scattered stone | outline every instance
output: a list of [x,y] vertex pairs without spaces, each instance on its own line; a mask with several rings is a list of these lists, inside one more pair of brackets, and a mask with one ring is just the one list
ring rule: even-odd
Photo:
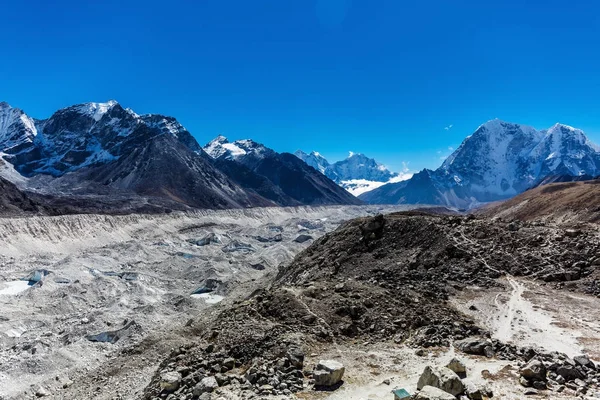
[[585,367],[591,369],[596,369],[595,365],[587,356],[584,355],[573,357],[573,361],[577,364],[583,367]]
[[540,390],[546,390],[547,388],[546,382],[542,381],[537,380],[539,381],[534,381],[532,385],[535,389]]
[[568,382],[576,379],[580,379],[584,378],[583,374],[577,369],[573,366],[571,365],[565,364],[563,365],[562,365],[556,369],[556,373],[561,376]]
[[315,386],[321,386],[328,387],[333,386],[339,383],[342,379],[345,370],[344,366],[340,362],[333,360],[321,360],[317,365],[313,373],[313,378],[315,381]]
[[546,381],[546,368],[543,362],[535,359],[531,359],[526,365],[521,368],[519,372],[521,376],[529,380]]
[[482,384],[470,383],[466,386],[465,393],[470,400],[483,400],[488,399],[493,397],[493,392],[486,386]]
[[436,387],[425,385],[420,390],[414,397],[415,400],[456,400],[456,396],[446,392]]
[[205,393],[212,393],[215,389],[219,387],[216,378],[213,376],[209,376],[204,378],[194,387],[193,394],[195,396],[199,396]]
[[161,374],[160,386],[163,391],[169,393],[175,392],[179,387],[182,377],[180,373],[173,371],[167,372]]
[[43,397],[50,396],[51,394],[47,389],[41,386],[36,390],[35,395],[37,397]]
[[464,386],[461,380],[457,374],[448,368],[444,367],[433,367],[427,366],[418,381],[417,388],[420,389],[426,386],[432,386],[441,389],[446,392],[456,396],[464,392]]
[[453,358],[446,366],[446,367],[454,372],[458,375],[463,378],[466,377],[466,372],[467,372],[465,364],[460,360],[456,358]]
[[455,346],[461,351],[467,354],[478,355],[485,355],[485,349],[490,343],[486,339],[473,337],[460,340],[455,342]]

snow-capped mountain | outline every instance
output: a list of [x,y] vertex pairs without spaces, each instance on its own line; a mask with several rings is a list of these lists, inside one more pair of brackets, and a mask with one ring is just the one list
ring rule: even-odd
[[[370,203],[414,203],[416,199],[427,199],[437,204],[463,208],[471,207],[480,203],[505,199],[527,190],[552,176],[600,176],[600,153],[598,147],[589,141],[582,131],[566,125],[556,124],[548,129],[539,131],[531,127],[502,121],[497,119],[486,122],[465,139],[458,149],[445,160],[441,167],[434,171],[423,171],[411,179],[421,182],[416,189],[413,182],[404,182],[383,186],[371,192],[363,194],[360,198]],[[415,190],[422,191],[418,195],[411,192]]]
[[214,159],[218,159],[237,160],[243,157],[253,156],[259,158],[260,158],[274,154],[275,152],[261,144],[249,139],[235,141],[231,144],[226,137],[219,135],[205,146],[204,146],[203,150]]
[[294,155],[287,153],[278,153],[260,143],[248,139],[235,141],[231,143],[223,136],[218,136],[203,147],[204,151],[215,160],[217,166],[241,186],[255,191],[262,196],[275,201],[283,205],[316,204],[361,204],[359,200],[322,174],[309,166]]
[[118,197],[123,204],[134,195],[138,204],[144,204],[145,199],[153,199],[152,204],[214,208],[285,205],[324,204],[360,204],[361,202],[290,154],[280,154],[252,140],[241,140],[230,143],[222,135],[207,145],[208,155],[188,131],[174,118],[156,114],[140,115],[114,101],[103,103],[85,103],[60,109],[46,120],[33,120],[22,111],[0,102],[0,175],[22,186],[27,190],[34,189],[43,195],[54,196],[106,197],[111,201]]
[[298,149],[294,154],[308,164],[322,173],[355,196],[368,192],[388,183],[398,182],[410,178],[411,174],[405,173],[401,174],[389,171],[386,167],[373,159],[359,153],[350,152],[346,159],[331,164],[322,156],[317,152],[312,152],[308,154]]
[[328,161],[319,153],[313,150],[309,155],[301,150],[297,150],[294,155],[299,158],[307,164],[312,167],[324,174],[326,170],[330,165]]
[[359,153],[350,152],[347,158],[332,164],[326,170],[326,175],[336,182],[340,183],[345,181],[356,180],[365,180],[379,182],[386,182],[399,175],[397,173],[389,171],[386,167],[373,159]]
[[[12,172],[16,172],[32,188],[52,196],[83,196],[87,199],[91,196],[104,196],[111,201],[116,198],[159,199],[159,204],[171,204],[177,207],[186,206],[206,208],[223,208],[276,205],[277,203],[237,184],[215,166],[213,160],[205,154],[191,134],[174,118],[155,114],[139,115],[113,101],[103,103],[86,103],[61,109],[45,120],[34,120],[6,103],[2,104],[0,132],[0,152],[3,158],[11,167],[3,163],[0,173],[9,179]],[[157,204],[157,199],[147,203]]]

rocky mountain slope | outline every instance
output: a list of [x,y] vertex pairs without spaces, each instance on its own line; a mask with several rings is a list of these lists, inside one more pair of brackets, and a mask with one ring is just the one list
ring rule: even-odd
[[[206,392],[230,393],[241,398],[281,396],[292,399],[293,393],[302,392],[302,398],[318,391],[318,366],[312,371],[304,361],[307,354],[325,352],[332,347],[340,355],[357,345],[365,356],[356,368],[377,368],[368,361],[376,356],[372,350],[380,343],[385,343],[385,352],[392,352],[403,346],[420,348],[422,356],[429,347],[441,351],[452,342],[458,351],[480,357],[491,366],[492,360],[510,360],[520,365],[535,358],[553,366],[550,375],[525,376],[524,387],[540,380],[539,394],[550,398],[558,392],[574,393],[581,387],[576,384],[560,388],[560,381],[573,381],[575,376],[596,377],[597,370],[581,368],[569,375],[561,369],[571,362],[569,357],[538,348],[522,348],[518,339],[512,344],[498,339],[448,301],[454,295],[470,286],[494,290],[502,285],[501,277],[525,277],[540,282],[561,283],[572,280],[570,289],[593,294],[600,293],[596,284],[599,243],[593,232],[581,231],[576,234],[566,230],[529,224],[517,225],[471,217],[437,216],[416,211],[353,220],[319,239],[297,256],[289,266],[283,266],[276,277],[250,296],[192,324],[194,337],[200,336],[203,341],[199,346],[176,350],[162,364],[146,392],[146,400],[165,394],[165,382],[172,371],[186,371],[178,379],[177,394],[198,396]],[[510,367],[496,379],[511,380],[517,391],[526,391],[511,374]],[[337,390],[343,384],[339,382],[327,391]],[[214,387],[207,389],[207,382],[214,379]]]
[[0,216],[20,215],[28,213],[36,213],[42,211],[42,206],[37,202],[19,189],[17,186],[3,178],[0,176]]
[[[527,126],[496,120],[492,120],[482,125],[471,135],[465,139],[459,148],[450,155],[436,171],[425,170],[414,176],[414,183],[402,182],[383,186],[360,197],[365,201],[371,203],[411,203],[416,200],[427,199],[443,205],[466,208],[482,203],[509,198],[539,184],[550,176],[598,176],[600,172],[600,153],[597,146],[590,142],[582,131],[565,125],[557,124],[546,130],[539,131]],[[415,189],[422,191],[418,195],[414,193]]]
[[600,222],[600,181],[596,179],[579,182],[572,182],[552,183],[534,188],[499,204],[494,203],[478,211],[484,215],[509,220],[516,219],[526,221],[542,219],[567,223]]
[[[228,157],[217,157],[221,163],[207,155],[189,132],[174,118],[155,114],[139,115],[114,101],[103,103],[85,103],[61,109],[45,120],[34,120],[20,110],[0,102],[0,155],[11,167],[1,169],[0,175],[13,180],[17,180],[29,189],[54,198],[70,199],[76,202],[88,202],[91,198],[105,204],[110,203],[115,207],[123,206],[122,202],[112,200],[129,198],[136,203],[160,203],[167,208],[183,209],[187,207],[204,208],[229,208],[278,205],[323,204],[356,204],[361,203],[327,180],[303,176],[299,186],[307,193],[288,193],[291,189],[280,187],[279,182],[287,183],[285,176],[267,178],[243,167],[237,168],[226,162]],[[247,141],[240,144],[239,152],[247,152],[246,159],[256,156],[264,149],[266,155],[277,158],[282,156],[265,148],[253,148],[255,142]],[[278,172],[300,175],[311,174],[296,165],[288,166],[289,171],[279,167]]]
[[219,136],[204,147],[204,151],[216,160],[216,164],[232,178],[235,182],[244,187],[255,191],[265,197],[286,205],[308,204],[315,205],[332,203],[337,204],[361,204],[360,200],[344,190],[328,178],[293,155],[288,153],[278,153],[259,143],[249,140],[240,140],[230,143],[224,136]]
[[401,176],[397,173],[389,171],[386,167],[373,159],[369,158],[362,154],[350,152],[349,156],[345,159],[331,164],[322,156],[317,152],[312,152],[308,154],[298,149],[294,154],[306,163],[319,171],[356,196],[370,191],[387,183],[397,182],[408,178],[410,176]]

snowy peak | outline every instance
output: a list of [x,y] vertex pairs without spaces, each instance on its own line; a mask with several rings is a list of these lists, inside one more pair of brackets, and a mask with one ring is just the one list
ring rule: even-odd
[[28,116],[20,109],[11,107],[7,102],[0,102],[0,152],[9,153],[16,153],[22,151],[32,143],[37,135],[37,131],[33,119]]
[[3,104],[0,110],[0,152],[5,153],[4,159],[11,163],[17,171],[28,177],[40,174],[59,176],[88,166],[107,163],[118,159],[124,154],[128,154],[143,143],[163,134],[172,136],[193,151],[201,151],[200,146],[186,129],[174,118],[156,114],[138,115],[130,109],[125,109],[117,102],[112,100],[104,103],[86,103],[75,105],[58,110],[48,119],[35,121],[19,110]]
[[259,143],[249,139],[239,140],[230,143],[226,137],[219,135],[204,146],[203,150],[210,156],[215,159],[220,159],[237,160],[243,157],[250,156],[261,158],[275,153],[274,151]]
[[344,160],[335,163],[328,167],[326,174],[333,180],[339,183],[343,181],[355,180],[359,179],[378,182],[386,182],[399,175],[390,171],[383,165],[379,163],[375,160],[359,153],[350,152],[348,157]]
[[399,174],[391,171],[383,165],[363,154],[350,151],[346,159],[331,164],[323,157],[319,153],[314,151],[309,154],[299,150],[294,153],[296,157],[300,158],[307,164],[318,170],[332,180],[352,194],[357,196],[377,188],[387,183],[397,182],[408,179],[413,175],[408,173]]
[[319,153],[313,150],[310,154],[308,154],[301,150],[297,150],[294,155],[302,160],[307,164],[312,167],[324,174],[326,169],[330,165],[328,161]]
[[74,110],[95,120],[96,121],[100,121],[101,118],[114,107],[119,103],[114,100],[110,100],[105,103],[97,103],[93,102],[85,103],[68,107]]
[[[598,147],[589,141],[583,131],[564,124],[556,124],[545,130],[537,130],[532,127],[494,119],[479,126],[476,131],[465,139],[458,148],[444,162],[441,167],[431,173],[432,187],[423,190],[436,191],[436,196],[412,196],[406,191],[414,185],[408,184],[394,191],[389,188],[376,189],[370,196],[369,201],[383,202],[414,198],[438,199],[440,204],[459,207],[470,207],[480,203],[505,199],[520,193],[553,176],[600,176],[600,152]],[[416,174],[413,180],[420,178]],[[391,192],[395,197],[391,198]]]

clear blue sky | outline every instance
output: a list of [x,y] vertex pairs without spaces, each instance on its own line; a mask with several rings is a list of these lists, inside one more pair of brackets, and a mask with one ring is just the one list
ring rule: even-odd
[[0,98],[38,118],[48,117],[55,109],[76,103],[114,99],[140,113],[153,112],[176,116],[203,144],[219,133],[234,139],[251,137],[279,151],[318,150],[332,160],[344,157],[348,150],[368,154],[398,171],[407,160],[411,169],[438,166],[442,157],[483,122],[494,117],[544,128],[558,121],[584,129],[593,140],[600,143],[600,6],[593,1],[515,0],[480,1],[442,0],[253,0],[139,1],[24,0],[3,3],[1,14]]

